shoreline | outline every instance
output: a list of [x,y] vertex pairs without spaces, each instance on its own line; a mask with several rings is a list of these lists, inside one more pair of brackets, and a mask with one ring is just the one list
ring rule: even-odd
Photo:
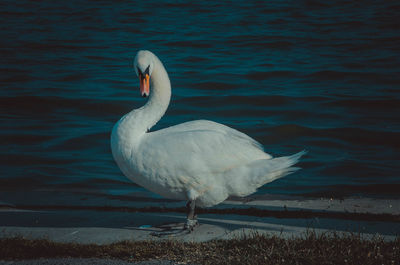
[[[281,260],[303,260],[307,265],[309,258],[330,264],[329,256],[348,261],[353,260],[355,264],[365,264],[371,260],[378,261],[397,260],[400,255],[399,244],[400,236],[400,200],[390,199],[352,198],[342,200],[323,198],[316,199],[300,197],[266,196],[253,196],[245,198],[231,198],[218,206],[206,209],[198,209],[198,219],[200,224],[191,234],[183,234],[179,232],[186,220],[184,202],[153,200],[149,201],[141,200],[131,201],[124,206],[125,201],[117,200],[107,200],[105,206],[95,205],[100,201],[88,199],[83,201],[79,195],[72,200],[62,200],[70,197],[61,195],[57,199],[44,201],[40,204],[0,203],[0,249],[4,249],[3,255],[0,250],[0,265],[7,264],[12,260],[13,264],[90,264],[94,261],[106,264],[124,265],[128,262],[165,265],[178,264],[230,264],[232,259],[243,260],[242,264],[265,264],[265,259],[274,264],[287,264]],[[383,249],[387,252],[376,252],[377,247]],[[254,259],[245,259],[246,255],[251,255]],[[324,248],[330,251],[321,253]],[[287,245],[289,249],[281,249]]]
[[[342,211],[335,209],[331,210],[329,206],[325,209],[317,208],[303,208],[282,206],[277,209],[266,209],[263,202],[258,201],[251,204],[245,204],[250,207],[242,208],[215,207],[211,208],[197,208],[195,213],[200,215],[204,214],[235,215],[239,215],[261,217],[269,217],[295,219],[307,219],[316,218],[339,219],[367,221],[392,222],[400,222],[400,215],[395,210],[390,212],[384,211],[379,212],[375,211],[372,213],[363,208],[358,212],[354,210],[353,212],[346,210]],[[30,205],[0,206],[0,211],[6,212],[7,211],[15,212],[32,211],[92,211],[115,212],[129,212],[134,213],[138,212],[145,213],[186,213],[186,207],[158,207],[154,206],[144,207],[125,207],[103,206],[77,206],[55,205]]]
[[[182,201],[167,199],[157,196],[149,192],[134,192],[123,195],[111,195],[102,193],[92,192],[89,190],[54,190],[40,189],[31,191],[2,191],[0,199],[0,207],[39,206],[61,206],[59,207],[92,206],[99,207],[103,206],[137,208],[155,207],[170,208],[175,208],[184,206],[186,202]],[[255,207],[272,210],[275,209],[297,209],[317,211],[322,211],[326,210],[330,211],[380,214],[384,213],[391,214],[400,214],[400,198],[387,198],[365,197],[356,196],[352,197],[337,198],[325,197],[315,197],[296,195],[268,194],[254,194],[243,198],[239,197],[230,197],[222,203],[206,209],[236,208]]]
[[[268,197],[254,196],[246,199],[232,198],[215,207],[202,209],[197,209],[198,219],[201,225],[191,234],[174,236],[168,238],[190,242],[202,242],[220,239],[231,239],[241,235],[249,235],[253,233],[277,235],[287,238],[295,236],[300,237],[310,230],[320,234],[334,231],[340,233],[356,233],[368,238],[378,235],[388,241],[395,240],[400,234],[400,205],[399,200],[360,198],[354,198],[341,200],[333,199],[318,199],[268,196]],[[148,202],[134,201],[126,206],[121,206],[121,201],[115,201],[105,206],[95,205],[87,200],[82,202],[78,199],[69,205],[49,204],[53,201],[40,204],[22,204],[0,203],[0,238],[10,238],[14,236],[20,236],[30,239],[46,238],[58,242],[66,242],[107,244],[125,240],[132,240],[136,241],[147,240],[154,241],[163,240],[151,234],[168,231],[165,225],[183,226],[186,219],[184,202],[177,202],[161,204],[157,201]]]

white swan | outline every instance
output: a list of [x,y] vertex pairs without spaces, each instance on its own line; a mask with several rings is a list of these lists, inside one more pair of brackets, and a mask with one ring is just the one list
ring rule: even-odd
[[221,124],[205,120],[191,121],[149,133],[150,128],[156,124],[164,114],[170,102],[171,88],[169,77],[161,61],[151,51],[138,51],[134,61],[134,68],[140,80],[140,87],[141,95],[145,97],[150,95],[148,102],[143,107],[133,110],[121,118],[114,126],[111,136],[111,145],[113,157],[122,171],[129,179],[151,191],[167,198],[183,200],[187,200],[189,209],[187,225],[191,230],[196,223],[194,212],[195,204],[202,207],[209,207],[222,202],[230,196],[245,196],[255,192],[261,186],[295,171],[299,168],[292,167],[304,153],[304,151],[291,156],[275,158],[264,152],[261,144],[248,136],[236,130]]

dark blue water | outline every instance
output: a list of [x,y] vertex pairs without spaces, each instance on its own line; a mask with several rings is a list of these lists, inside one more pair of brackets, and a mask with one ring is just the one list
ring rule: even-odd
[[132,68],[132,60],[138,49],[149,49],[158,55],[166,67],[172,82],[173,96],[170,108],[155,129],[194,119],[214,120],[243,131],[264,144],[266,150],[274,156],[289,155],[307,148],[309,152],[299,165],[303,170],[259,189],[259,193],[294,194],[309,196],[382,196],[399,197],[400,183],[400,4],[395,1],[267,1],[234,1],[222,4],[211,1],[188,2],[184,1],[47,1],[0,1],[0,140],[0,192],[33,192],[45,189],[110,196],[144,191],[124,178],[111,157],[109,137],[113,125],[123,114],[146,103],[139,95],[139,83]]

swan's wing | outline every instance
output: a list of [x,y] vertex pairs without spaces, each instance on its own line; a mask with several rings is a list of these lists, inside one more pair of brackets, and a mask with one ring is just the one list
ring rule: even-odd
[[169,132],[169,133],[174,132],[180,132],[200,130],[205,130],[220,132],[224,134],[233,136],[238,138],[244,141],[246,141],[250,144],[261,150],[264,150],[262,144],[258,142],[254,139],[243,133],[237,130],[222,124],[207,120],[195,120],[172,126],[167,128],[159,131],[163,131],[165,130]]
[[[136,161],[140,163],[140,167],[146,175],[153,174],[169,176],[174,176],[197,177],[201,175],[214,175],[248,163],[258,159],[270,159],[269,155],[263,152],[258,143],[246,135],[228,127],[214,123],[205,121],[200,123],[194,122],[185,123],[154,132],[146,134],[142,140],[136,154],[138,158]],[[209,126],[200,126],[205,124]]]

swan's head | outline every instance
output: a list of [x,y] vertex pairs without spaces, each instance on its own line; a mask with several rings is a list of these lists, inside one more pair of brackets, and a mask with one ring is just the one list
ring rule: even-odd
[[154,54],[149,51],[144,50],[140,50],[137,54],[134,60],[134,68],[136,73],[139,78],[140,82],[140,91],[142,96],[145,97],[149,96],[150,91],[149,82],[152,72],[154,68]]

